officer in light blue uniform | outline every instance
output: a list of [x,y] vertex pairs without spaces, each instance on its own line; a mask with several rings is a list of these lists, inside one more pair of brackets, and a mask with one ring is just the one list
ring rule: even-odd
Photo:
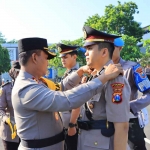
[[[124,72],[124,76],[128,81],[131,88],[130,103],[131,111],[135,114],[143,108],[147,106],[150,102],[150,90],[146,89],[148,90],[143,91],[143,95],[140,97],[138,97],[138,84],[135,79],[137,78],[135,75],[136,72],[135,72],[134,68],[137,67],[138,64],[136,62],[123,60],[120,56],[120,52],[121,52],[123,45],[124,47],[124,41],[120,38],[118,38],[114,40],[115,49],[113,54],[113,58],[112,58],[114,63],[119,63],[122,65]],[[137,116],[135,116],[132,114],[130,114],[130,122],[129,135],[129,139],[130,147],[134,149],[135,150],[146,150],[144,138],[145,138],[145,136],[143,128],[140,127],[139,122]],[[139,65],[139,70],[144,70]],[[144,74],[144,71],[143,72]]]
[[[19,72],[20,68],[19,62],[15,62],[17,61],[13,62],[12,67],[9,71],[9,75],[11,76],[13,80],[12,82],[8,82],[2,85],[0,91],[0,116],[2,119],[1,118],[0,131],[0,136],[3,142],[3,143],[5,150],[17,150],[19,145],[19,138],[16,134],[16,130],[14,128],[15,123],[14,116],[14,111],[12,105],[12,101],[11,97],[12,89],[14,85],[15,80]],[[9,121],[10,118],[10,124],[6,123]],[[10,126],[11,124],[12,128]]]

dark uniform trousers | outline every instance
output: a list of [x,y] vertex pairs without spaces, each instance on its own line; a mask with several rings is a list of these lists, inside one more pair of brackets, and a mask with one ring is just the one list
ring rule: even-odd
[[3,140],[1,141],[3,141],[4,149],[5,150],[17,150],[19,146],[19,143],[11,142]]
[[144,128],[141,128],[139,125],[138,118],[132,118],[132,120],[131,118],[129,122],[130,124],[128,138],[133,144],[134,145],[133,148],[135,150],[147,150],[145,144],[144,138],[146,137],[144,132]]
[[65,146],[65,150],[77,150],[77,146],[78,136],[78,130],[77,133],[75,135],[71,136],[70,137],[67,133],[66,137],[65,142],[67,146]]
[[[78,130],[77,128],[77,133],[75,135],[71,136],[68,135],[67,132],[68,129],[64,129],[66,130],[66,135],[64,149],[67,150],[77,150],[77,146],[78,136]],[[62,78],[62,83],[64,78],[65,78],[70,74],[78,69],[77,65],[74,66],[74,67],[67,72],[66,72]],[[65,91],[64,89],[63,91]],[[71,111],[70,112],[71,114]]]

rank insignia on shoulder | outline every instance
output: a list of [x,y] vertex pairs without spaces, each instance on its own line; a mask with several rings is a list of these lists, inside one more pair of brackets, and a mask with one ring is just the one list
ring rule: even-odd
[[112,98],[112,102],[116,104],[118,104],[122,102],[122,91],[124,87],[124,84],[120,83],[115,83],[111,84],[113,91]]

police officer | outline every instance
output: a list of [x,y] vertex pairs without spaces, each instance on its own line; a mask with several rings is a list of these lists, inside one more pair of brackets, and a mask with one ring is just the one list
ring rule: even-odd
[[[100,92],[104,83],[111,79],[115,78],[122,70],[119,64],[117,65],[109,65],[105,71],[104,74],[99,76],[95,79],[87,84],[81,85],[71,90],[63,92],[50,90],[46,85],[39,81],[40,77],[46,74],[48,63],[47,59],[51,59],[55,57],[55,54],[51,53],[48,48],[47,40],[42,38],[25,38],[18,41],[19,61],[20,61],[21,69],[17,78],[14,86],[12,92],[12,100],[14,109],[16,125],[17,125],[17,132],[21,140],[21,142],[19,146],[19,150],[31,150],[35,149],[42,150],[64,150],[64,136],[63,127],[58,111],[65,111],[77,108],[87,101],[90,98],[94,95]],[[84,72],[89,71],[88,67],[86,66],[80,68],[69,76],[67,82],[64,82],[64,88],[67,84],[71,87],[79,83]]]
[[[129,104],[130,88],[128,83],[126,79],[121,75],[113,80],[107,82],[103,87],[102,92],[97,93],[96,95],[88,99],[91,99],[81,107],[81,115],[78,121],[79,132],[78,141],[78,150],[105,150],[103,149],[112,150],[127,150],[127,136],[129,116]],[[111,60],[114,49],[114,39],[119,36],[109,34],[99,31],[87,26],[84,26],[83,29],[85,41],[84,47],[86,48],[86,53],[85,53],[87,65],[92,68],[93,68],[97,71],[97,75],[102,74],[104,70],[104,66],[108,66],[108,65],[113,63]],[[89,78],[93,80],[95,78],[93,75],[93,79]]]
[[[65,66],[66,70],[63,77],[62,78],[61,83],[63,86],[63,82],[65,78],[70,75],[77,70],[78,70],[79,66],[76,61],[77,57],[77,50],[78,46],[72,46],[59,43],[58,45],[57,43],[58,50],[60,54],[59,57],[61,57],[61,61],[64,68]],[[66,130],[68,130],[68,134],[67,134],[65,142],[66,142],[66,149],[69,150],[76,150],[77,148],[77,132],[76,134],[72,134],[72,131],[73,133],[75,129],[76,131],[76,123],[73,123],[69,120],[71,120],[71,111],[73,110],[71,110],[67,111],[61,112],[61,116],[62,118],[63,124]],[[63,90],[64,91],[68,90],[68,87],[64,87]],[[76,115],[79,116],[79,114]],[[68,128],[69,126],[69,130]]]
[[13,80],[12,82],[8,82],[4,84],[1,86],[0,99],[0,115],[2,119],[1,118],[0,132],[0,136],[2,139],[4,147],[5,150],[17,150],[19,145],[19,138],[16,134],[14,118],[14,111],[12,106],[11,95],[12,90],[14,83],[15,80],[19,72],[20,68],[19,62],[13,62],[12,67],[9,71],[9,75],[11,76]]
[[[143,104],[141,104],[141,108],[147,100],[150,99],[150,95],[149,90],[143,93],[143,97],[142,95],[139,99],[138,96],[138,88],[136,85],[135,80],[133,67],[137,65],[137,63],[136,62],[128,61],[123,60],[120,56],[120,52],[121,52],[123,45],[124,47],[124,41],[120,38],[116,38],[114,42],[115,48],[113,55],[113,62],[116,63],[120,63],[122,66],[124,70],[124,76],[128,81],[131,88],[131,94],[130,96],[131,104],[133,100],[138,101],[140,100],[143,101]],[[130,147],[134,149],[135,150],[146,150],[144,138],[145,138],[145,136],[143,128],[140,127],[139,122],[137,116],[135,116],[131,114],[130,118],[129,136],[129,143]],[[135,108],[139,105],[135,106],[134,103],[131,106],[131,108],[135,115],[140,109],[139,108]]]

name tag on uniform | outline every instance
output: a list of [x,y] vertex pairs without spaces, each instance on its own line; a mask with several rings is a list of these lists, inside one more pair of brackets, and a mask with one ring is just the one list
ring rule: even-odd
[[140,64],[137,64],[137,65],[133,67],[134,73],[134,77],[136,85],[140,92],[143,92],[149,89],[150,89],[150,82],[146,74],[144,69],[142,68]]

